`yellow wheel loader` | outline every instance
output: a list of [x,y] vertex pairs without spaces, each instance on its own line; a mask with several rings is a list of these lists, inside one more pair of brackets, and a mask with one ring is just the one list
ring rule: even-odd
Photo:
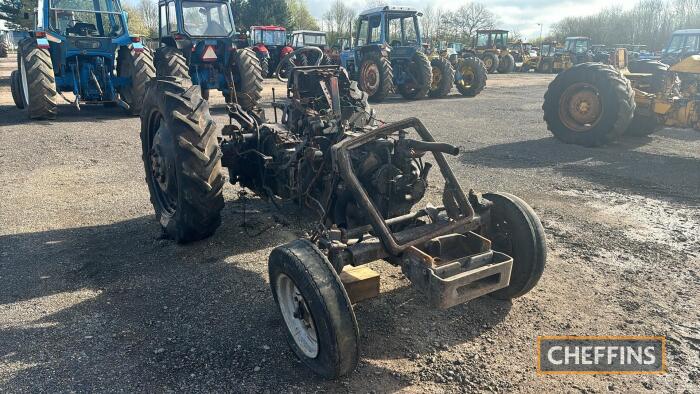
[[547,89],[543,106],[545,122],[555,137],[567,143],[589,146],[600,146],[611,142],[623,135],[648,135],[664,127],[700,129],[700,55],[690,56],[671,67],[657,61],[636,62],[634,73],[627,69],[627,51],[621,48],[615,51],[612,65],[600,63],[583,63],[559,74]]

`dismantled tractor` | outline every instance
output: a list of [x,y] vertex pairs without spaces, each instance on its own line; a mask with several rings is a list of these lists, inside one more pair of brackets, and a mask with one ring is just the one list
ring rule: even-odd
[[627,69],[627,56],[625,48],[618,48],[612,56],[613,65],[598,63],[586,63],[578,65],[558,75],[548,88],[543,107],[545,120],[549,129],[556,137],[565,142],[587,146],[598,146],[611,142],[624,134],[641,136],[648,135],[663,127],[692,128],[700,131],[700,102],[697,95],[700,90],[700,56],[693,55],[671,67],[657,61],[636,62],[634,74]]
[[248,109],[255,107],[261,97],[263,78],[261,64],[252,48],[240,48],[248,43],[241,42],[235,30],[230,0],[159,0],[159,38],[161,47],[157,48],[154,58],[156,73],[159,77],[171,76],[191,80],[192,84],[199,85],[203,96],[208,100],[210,88],[220,90],[227,102],[236,101]]
[[[437,142],[419,120],[413,118],[375,127],[375,114],[367,103],[367,96],[340,66],[314,66],[293,68],[288,81],[286,102],[273,104],[276,119],[281,110],[281,123],[267,123],[254,111],[246,111],[234,102],[228,106],[229,124],[219,129],[214,123],[198,86],[183,85],[180,78],[159,78],[150,83],[142,116],[143,159],[152,202],[164,232],[181,243],[211,236],[220,224],[226,168],[230,182],[247,188],[272,201],[292,201],[304,207],[319,220],[309,239],[300,239],[275,248],[269,258],[270,287],[287,329],[288,344],[305,365],[323,377],[334,378],[352,372],[358,363],[360,334],[351,303],[360,299],[347,293],[350,285],[340,278],[343,271],[381,259],[399,267],[436,307],[449,308],[487,294],[504,300],[520,296],[533,288],[543,272],[546,255],[543,228],[535,213],[524,201],[510,194],[463,192],[444,155],[458,155],[459,149],[451,144]],[[442,194],[431,195],[429,182],[441,179],[445,181]],[[426,202],[427,197],[441,201],[438,207]],[[378,296],[378,273],[376,285],[371,296]],[[426,160],[431,153],[436,166]]]

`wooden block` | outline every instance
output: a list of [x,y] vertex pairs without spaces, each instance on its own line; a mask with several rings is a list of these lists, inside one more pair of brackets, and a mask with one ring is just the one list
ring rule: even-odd
[[341,280],[352,303],[356,303],[368,299],[373,298],[379,295],[380,285],[380,274],[366,266],[353,267],[351,266],[346,266],[340,275]]

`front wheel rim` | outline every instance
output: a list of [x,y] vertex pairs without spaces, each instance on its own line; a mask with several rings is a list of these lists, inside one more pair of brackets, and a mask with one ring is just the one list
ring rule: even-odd
[[319,352],[318,337],[315,324],[307,302],[291,278],[284,274],[280,274],[277,278],[275,286],[276,286],[277,300],[284,320],[288,330],[297,346],[305,356],[312,359],[317,357]]
[[163,213],[167,216],[174,216],[177,206],[177,196],[172,196],[174,190],[177,191],[176,178],[172,172],[171,164],[161,145],[163,133],[163,129],[167,127],[161,115],[156,113],[152,122],[150,147],[149,148],[149,175],[155,194],[156,199]]
[[380,82],[379,70],[378,66],[374,63],[368,63],[363,65],[361,75],[362,87],[364,91],[371,95],[377,92],[379,88]]
[[562,122],[570,129],[579,132],[585,132],[590,130],[595,127],[603,116],[603,103],[598,88],[588,83],[581,82],[572,85],[565,90],[561,97],[559,105],[559,112]]
[[475,74],[471,67],[467,66],[465,66],[460,70],[461,78],[458,82],[462,87],[467,88],[471,87],[472,84],[475,79]]

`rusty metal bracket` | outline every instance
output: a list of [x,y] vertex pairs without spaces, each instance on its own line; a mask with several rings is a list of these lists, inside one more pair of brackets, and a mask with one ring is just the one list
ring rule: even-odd
[[350,151],[379,138],[385,137],[403,130],[414,129],[424,142],[435,143],[435,139],[417,118],[410,118],[383,126],[352,138],[348,138],[334,145],[331,150],[333,157],[334,169],[347,184],[356,201],[367,213],[373,230],[388,253],[393,256],[398,256],[410,247],[422,244],[434,238],[454,232],[458,229],[468,227],[478,218],[466,195],[460,186],[443,153],[437,150],[431,151],[446,183],[444,196],[454,200],[459,211],[454,220],[434,227],[432,231],[418,235],[412,238],[399,241],[391,231],[386,222],[371,200],[367,192],[363,187],[353,170],[350,155]]

